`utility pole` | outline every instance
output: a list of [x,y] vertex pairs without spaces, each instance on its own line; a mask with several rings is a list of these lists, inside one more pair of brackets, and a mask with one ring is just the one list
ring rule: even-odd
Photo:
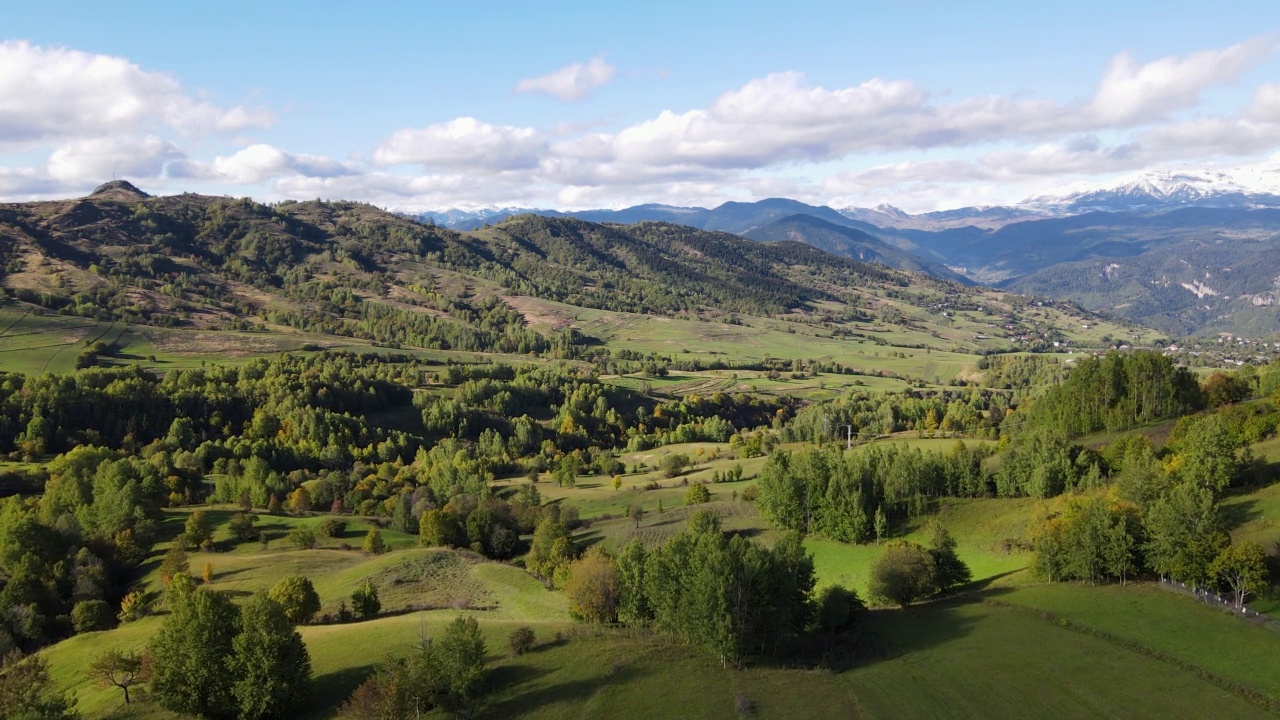
[[847,449],[851,449],[852,445],[852,425],[846,425],[847,431]]

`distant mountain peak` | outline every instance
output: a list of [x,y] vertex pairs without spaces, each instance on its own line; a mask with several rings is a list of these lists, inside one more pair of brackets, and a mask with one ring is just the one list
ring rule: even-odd
[[112,196],[124,196],[136,198],[146,198],[151,196],[142,191],[131,183],[125,180],[112,180],[101,185],[94,189],[89,197]]

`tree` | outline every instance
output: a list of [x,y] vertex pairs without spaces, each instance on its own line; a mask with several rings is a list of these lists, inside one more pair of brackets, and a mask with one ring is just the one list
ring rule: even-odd
[[527,653],[534,648],[536,640],[536,636],[534,631],[531,627],[523,626],[512,631],[508,640],[513,655],[519,656]]
[[644,517],[645,513],[642,502],[638,497],[632,504],[629,510],[629,515],[635,526],[637,529],[639,527]]
[[1168,493],[1153,504],[1145,519],[1148,539],[1144,546],[1148,567],[1161,575],[1199,587],[1210,580],[1209,566],[1228,541],[1222,530],[1217,507],[1212,492],[1196,483],[1184,481],[1173,487]]
[[428,509],[422,513],[419,519],[419,529],[420,541],[424,546],[433,547],[457,547],[460,543],[460,529],[457,521],[452,513],[443,509]]
[[574,550],[567,527],[557,519],[548,516],[543,518],[536,528],[531,541],[530,550],[526,558],[526,567],[535,576],[546,582],[552,582],[559,568],[574,558]]
[[1239,463],[1235,454],[1241,441],[1226,417],[1216,413],[1193,419],[1189,419],[1178,445],[1178,451],[1171,462],[1171,466],[1176,476],[1184,481],[1194,482],[1217,495],[1233,483],[1239,471]]
[[130,688],[136,684],[146,683],[150,672],[149,663],[143,654],[126,652],[114,648],[97,656],[90,667],[89,674],[100,687],[116,686],[123,691],[126,705],[130,703]]
[[133,622],[149,614],[151,608],[152,598],[146,593],[140,590],[134,590],[127,593],[121,600],[121,609],[117,617],[121,623]]
[[614,560],[598,545],[591,547],[583,557],[570,563],[568,580],[564,589],[570,601],[571,612],[586,622],[609,623],[617,621],[619,597],[619,580]]
[[942,524],[935,519],[931,523],[927,531],[931,536],[929,550],[934,560],[937,573],[937,587],[939,591],[944,591],[953,587],[967,583],[971,580],[971,570],[956,554],[956,542]]
[[429,643],[424,654],[425,673],[430,691],[430,697],[435,705],[464,717],[470,714],[481,695],[486,674],[485,661],[487,649],[476,619],[472,617],[459,617],[450,623],[441,637]]
[[81,717],[74,709],[74,701],[65,695],[56,694],[44,659],[38,656],[24,657],[20,650],[12,649],[0,659],[0,717],[13,720],[77,720]]
[[310,512],[312,506],[311,495],[305,487],[298,487],[288,496],[287,507],[290,513],[297,515],[301,515]]
[[233,690],[241,718],[280,719],[295,717],[307,701],[307,688],[311,673],[310,657],[302,639],[282,606],[266,595],[259,593],[246,604],[242,612],[239,634],[234,639],[229,665],[235,680]]
[[306,576],[295,575],[284,578],[271,587],[268,596],[279,605],[291,623],[304,624],[310,621],[319,610],[321,603],[312,583]]
[[71,613],[71,620],[76,633],[84,633],[109,629],[115,623],[115,615],[110,604],[102,600],[85,600],[75,604]]
[[1210,575],[1231,592],[1236,608],[1243,608],[1247,597],[1266,588],[1268,575],[1266,554],[1262,546],[1254,542],[1246,542],[1236,545],[1231,545],[1224,548],[1212,562],[1209,569]]
[[213,532],[213,525],[212,520],[204,510],[196,510],[189,515],[185,523],[184,534],[189,544],[194,547],[203,547],[208,543],[212,542]]
[[873,563],[870,569],[869,591],[872,597],[882,601],[894,602],[904,607],[915,601],[930,597],[937,589],[937,570],[933,557],[924,547],[910,541],[900,540],[887,545],[882,553]]
[[248,542],[257,540],[259,536],[259,532],[255,525],[259,516],[249,512],[241,512],[234,514],[227,525],[233,537],[240,542]]
[[189,565],[187,553],[180,538],[175,540],[167,552],[159,569],[159,574],[163,584],[168,585],[176,575],[189,572]]
[[228,718],[236,715],[232,688],[235,680],[227,662],[232,654],[232,644],[239,622],[239,610],[225,595],[196,587],[188,575],[177,574],[168,588],[171,612],[151,641],[152,675],[150,686],[157,701],[171,711],[214,718]]
[[877,506],[874,514],[873,523],[874,530],[877,542],[884,540],[887,534],[888,522],[886,514],[884,513],[883,506]]
[[356,616],[362,619],[367,619],[375,616],[382,610],[377,588],[367,579],[363,584],[352,593],[352,609]]
[[824,587],[818,595],[816,604],[817,626],[820,631],[831,638],[855,627],[865,610],[865,606],[854,590],[837,585]]
[[363,547],[364,552],[370,554],[379,555],[387,552],[388,548],[383,538],[379,528],[375,525],[371,525],[364,540]]
[[687,454],[679,453],[672,453],[664,457],[660,462],[660,467],[664,475],[669,478],[678,476],[690,463],[690,459]]
[[689,487],[684,496],[684,505],[690,505],[703,504],[709,502],[710,498],[710,493],[706,486],[701,483],[692,483]]

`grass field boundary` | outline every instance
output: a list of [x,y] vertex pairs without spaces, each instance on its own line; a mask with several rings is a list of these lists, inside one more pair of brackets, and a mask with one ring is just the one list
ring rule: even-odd
[[31,310],[27,310],[2,329],[0,329],[0,338],[4,337],[8,332],[10,330],[31,314]]
[[1193,599],[1205,606],[1213,608],[1230,615],[1273,631],[1280,632],[1280,621],[1268,615],[1252,609],[1246,606],[1238,607],[1229,600],[1217,594],[1204,589],[1194,589],[1182,583],[1162,578],[1154,585],[1163,590]]
[[1118,635],[1071,620],[1049,611],[989,598],[983,598],[982,602],[985,606],[1048,623],[1067,631],[1093,637],[1128,651],[1172,665],[1220,688],[1274,715],[1280,715],[1280,701],[1254,688],[1234,681],[1177,656],[1150,647],[1136,640]]

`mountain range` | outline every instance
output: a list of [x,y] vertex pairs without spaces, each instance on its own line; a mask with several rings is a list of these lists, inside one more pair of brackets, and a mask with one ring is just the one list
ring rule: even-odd
[[969,207],[914,215],[890,206],[836,209],[776,197],[752,203],[729,202],[714,208],[643,205],[617,210],[557,211],[518,209],[421,214],[418,218],[459,229],[471,229],[521,214],[576,218],[603,223],[665,222],[736,234],[763,242],[798,241],[840,255],[955,281],[980,284],[1080,303],[1090,310],[1108,312],[1176,334],[1227,332],[1274,336],[1280,328],[1280,165],[1233,171],[1151,172],[1098,188],[1033,198],[1011,206]]

